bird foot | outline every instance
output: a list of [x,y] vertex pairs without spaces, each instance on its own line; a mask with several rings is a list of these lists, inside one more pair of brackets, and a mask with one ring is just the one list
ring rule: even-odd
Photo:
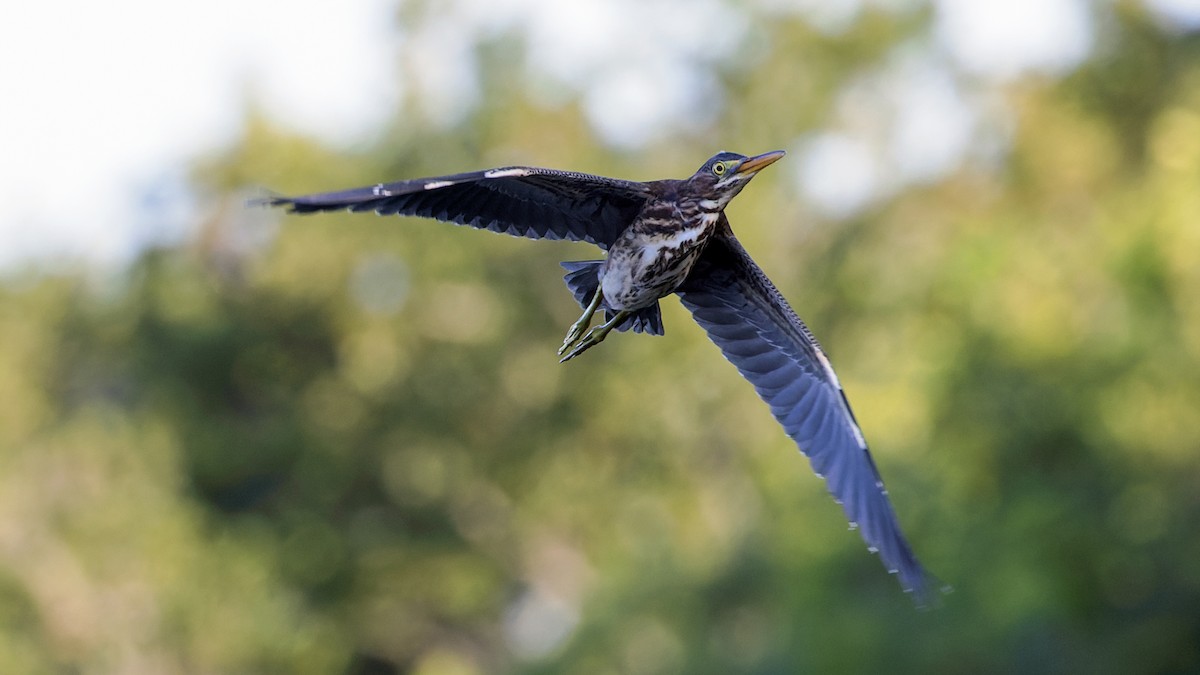
[[[589,327],[595,314],[602,302],[602,290],[598,287],[588,305],[578,320],[572,324],[562,345],[557,353],[561,356],[579,342]],[[572,355],[561,360],[565,361],[574,356],[577,352],[572,352]],[[592,337],[590,332],[587,337]]]
[[563,348],[558,351],[561,356],[569,347],[570,351],[559,360],[561,364],[578,356],[588,349],[598,344],[604,340],[609,331],[603,325],[595,328],[590,331],[581,339],[577,338],[569,344],[564,344]]
[[585,315],[575,322],[570,328],[562,344],[557,353],[561,356],[583,339],[585,332],[589,328],[591,321],[591,315]]
[[[564,363],[603,341],[609,333],[629,316],[630,312],[626,310],[621,310],[610,320],[592,329],[581,339],[576,338],[559,350],[560,355],[570,347],[570,351],[559,361]],[[572,326],[572,334],[575,330],[575,326]],[[572,338],[570,333],[567,338]]]

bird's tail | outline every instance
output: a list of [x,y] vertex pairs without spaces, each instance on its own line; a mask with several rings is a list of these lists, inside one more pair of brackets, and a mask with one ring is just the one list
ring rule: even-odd
[[[598,271],[603,261],[595,260],[593,261],[572,261],[560,263],[569,272],[564,276],[564,280],[580,306],[586,308],[599,287]],[[615,330],[623,332],[631,329],[636,333],[647,333],[653,335],[663,335],[664,332],[659,303],[655,301],[653,305],[636,311]],[[610,320],[616,313],[603,303],[606,320]]]

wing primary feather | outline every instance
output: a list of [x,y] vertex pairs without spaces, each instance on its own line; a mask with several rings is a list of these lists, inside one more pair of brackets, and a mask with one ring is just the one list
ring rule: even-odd
[[904,537],[877,470],[835,374],[815,338],[733,236],[723,215],[717,235],[711,240],[691,274],[676,292],[715,344],[755,388],[785,431],[808,457],[815,473],[824,477],[828,490],[842,507],[849,522],[856,524],[869,550],[877,551],[886,569],[895,570],[902,586],[922,605],[932,602],[937,583],[918,561]]
[[262,205],[286,207],[292,212],[302,214],[329,211],[375,211],[383,215],[421,216],[528,238],[564,239],[589,242],[607,249],[634,219],[651,193],[648,184],[580,173],[530,167],[511,166],[482,171],[394,182],[347,190],[293,197],[269,196],[254,202]]

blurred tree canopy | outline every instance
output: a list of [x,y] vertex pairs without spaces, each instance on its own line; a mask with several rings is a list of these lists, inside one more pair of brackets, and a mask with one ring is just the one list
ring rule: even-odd
[[[598,140],[580,94],[554,82],[527,82],[528,43],[514,30],[467,40],[480,94],[452,121],[433,119],[414,97],[366,149],[327,148],[250,113],[243,139],[197,165],[194,183],[218,204],[188,247],[150,251],[121,273],[25,274],[0,288],[0,672],[592,673],[997,672],[1163,673],[1200,671],[1200,57],[1198,37],[1154,22],[1137,2],[1104,3],[1093,56],[1071,71],[992,84],[950,68],[953,80],[1003,112],[971,140],[988,147],[937,176],[899,181],[847,216],[828,215],[796,195],[797,169],[768,170],[729,209],[735,230],[831,352],[917,555],[955,589],[937,610],[918,613],[862,543],[766,409],[675,301],[665,302],[666,337],[619,336],[563,367],[553,352],[576,312],[556,262],[598,257],[587,245],[516,240],[430,222],[347,215],[292,218],[242,208],[248,185],[302,192],[523,162],[642,179],[687,175],[715,150],[796,149],[845,111],[847,82],[870,92],[872,77],[928,39],[930,7],[867,8],[833,31],[794,13],[729,4],[743,37],[709,72],[708,115],[625,149]],[[405,2],[398,15],[402,28],[438,20],[434,7]]]

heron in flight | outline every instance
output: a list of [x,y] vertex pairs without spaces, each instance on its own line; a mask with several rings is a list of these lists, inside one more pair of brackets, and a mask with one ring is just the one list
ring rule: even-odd
[[[604,340],[613,330],[663,335],[659,301],[674,292],[701,327],[756,390],[790,438],[795,441],[869,548],[921,603],[927,599],[933,582],[916,558],[902,532],[879,473],[835,373],[814,336],[734,236],[724,210],[758,172],[785,156],[782,150],[749,157],[724,151],[710,158],[689,179],[637,182],[567,171],[518,166],[374,185],[369,187],[295,197],[269,197],[265,203],[299,213],[346,210],[387,215],[419,216],[534,239],[562,239],[592,243],[606,252],[604,259],[564,263],[566,284],[584,311],[568,332],[558,354],[567,362]],[[591,327],[598,311],[604,319]]]

